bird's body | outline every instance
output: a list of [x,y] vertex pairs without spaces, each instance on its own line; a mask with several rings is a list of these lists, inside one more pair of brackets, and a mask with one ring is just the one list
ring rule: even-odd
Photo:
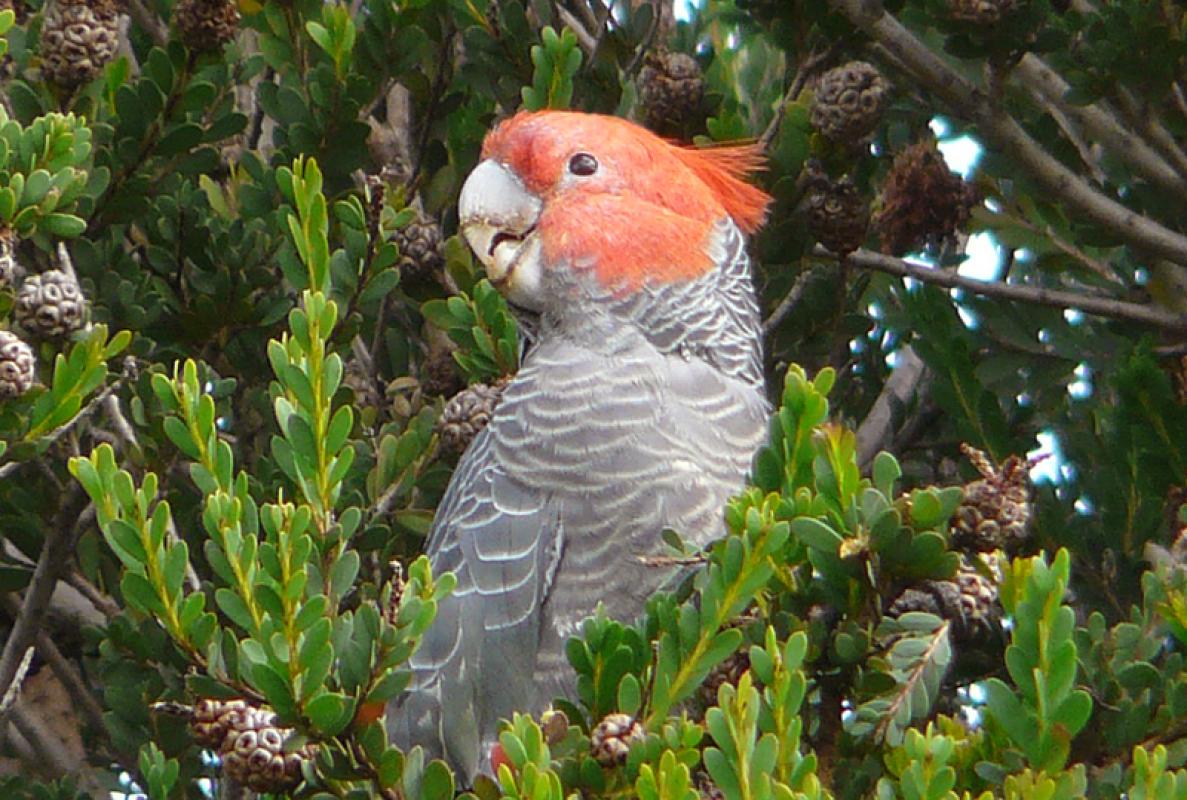
[[[663,529],[677,529],[687,541],[703,546],[722,534],[722,507],[743,485],[754,452],[764,439],[768,410],[762,380],[759,321],[741,229],[721,207],[702,215],[699,240],[637,245],[643,234],[621,244],[641,264],[614,263],[603,247],[625,233],[587,229],[549,239],[549,217],[560,206],[555,192],[539,191],[528,177],[507,188],[494,173],[494,212],[484,206],[488,183],[477,200],[463,192],[462,221],[508,218],[499,205],[520,189],[532,191],[514,210],[542,195],[530,225],[515,219],[520,235],[510,256],[496,252],[507,240],[483,230],[469,238],[509,297],[530,306],[540,317],[539,335],[488,424],[465,453],[437,513],[427,546],[435,572],[454,571],[459,581],[411,662],[414,684],[389,714],[389,726],[398,744],[425,746],[431,756],[444,756],[467,781],[483,770],[500,721],[515,711],[540,712],[557,696],[572,695],[572,674],[564,655],[564,642],[601,602],[612,617],[630,620],[640,615],[647,598],[671,580],[672,570],[645,564],[644,557],[661,553]],[[611,218],[619,216],[621,191],[579,197],[588,215],[602,203]],[[488,163],[522,167],[522,157],[488,142]],[[704,266],[658,263],[691,244]],[[609,159],[594,141],[567,144],[564,158],[575,148]],[[599,117],[562,115],[579,123]]]

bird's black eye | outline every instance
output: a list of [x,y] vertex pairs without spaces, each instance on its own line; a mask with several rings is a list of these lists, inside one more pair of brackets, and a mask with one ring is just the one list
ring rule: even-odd
[[588,153],[581,152],[572,156],[569,162],[568,168],[571,173],[577,176],[589,176],[594,174],[598,168],[598,161],[594,156]]

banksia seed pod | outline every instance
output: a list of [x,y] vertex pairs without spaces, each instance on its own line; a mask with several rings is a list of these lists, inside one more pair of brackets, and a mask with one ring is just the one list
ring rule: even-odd
[[416,217],[406,225],[392,234],[390,240],[396,243],[399,249],[399,257],[398,268],[402,278],[416,280],[423,279],[444,268],[441,227],[438,223],[418,212]]
[[853,61],[828,71],[819,80],[810,114],[810,121],[813,127],[830,140],[841,142],[851,142],[862,139],[873,131],[880,119],[888,99],[889,87],[876,68],[867,62]]
[[644,112],[644,122],[647,127],[662,133],[680,132],[691,124],[695,124],[702,113],[705,89],[705,82],[699,65],[695,58],[685,53],[660,51],[648,54],[640,71],[637,84],[640,104]]
[[979,201],[975,188],[949,169],[934,141],[923,141],[909,147],[895,158],[882,190],[882,207],[876,222],[882,242],[883,251],[893,255],[902,255],[925,244],[939,241],[954,235],[957,230],[968,222],[973,206]]
[[694,777],[694,781],[699,797],[703,800],[725,800],[725,794],[721,789],[712,779],[706,771],[698,771]]
[[16,259],[15,250],[16,252],[17,239],[14,232],[9,228],[0,229],[0,288],[15,286],[20,276],[23,271]]
[[987,552],[999,549],[1014,552],[1027,535],[1032,510],[1029,487],[1028,464],[1024,458],[1010,455],[1000,467],[992,463],[986,454],[964,443],[961,448],[982,477],[964,486],[964,496],[950,523],[952,548],[961,550]]
[[956,19],[983,25],[992,25],[997,23],[1011,11],[1015,4],[1014,0],[948,0],[952,16]]
[[[954,580],[959,591],[961,615],[956,631],[956,640],[971,641],[990,635],[1000,627],[1003,612],[999,600],[999,584],[1001,577],[996,558],[986,560],[976,556],[963,558]],[[980,569],[973,563],[974,559],[982,561]]]
[[443,445],[446,449],[461,454],[473,439],[489,422],[501,398],[504,386],[503,381],[493,385],[485,384],[476,384],[457,394],[446,403],[437,427]]
[[71,274],[58,270],[51,270],[28,277],[22,284],[18,292],[15,310],[16,321],[26,330],[44,338],[60,336],[78,329],[83,323],[86,310],[86,301],[76,280]]
[[35,379],[35,358],[31,347],[10,331],[0,329],[0,400],[22,395],[32,387]]
[[702,683],[699,690],[700,700],[705,707],[716,706],[719,688],[725,684],[737,685],[742,676],[750,667],[749,654],[744,650],[738,650],[711,670]]
[[241,714],[236,716],[223,742],[219,753],[225,774],[256,792],[280,793],[290,790],[300,782],[302,764],[312,758],[312,749],[306,745],[289,753],[285,751],[286,742],[294,733],[293,729],[278,727],[274,713],[265,709],[250,706]]
[[[886,615],[894,617],[910,612],[930,613],[949,621],[954,642],[975,642],[996,631],[1000,625],[1002,616],[998,590],[999,575],[996,561],[987,561],[975,555],[962,557],[957,573],[952,579],[925,581],[904,591],[889,607]],[[973,559],[981,561],[980,569]],[[986,570],[994,577],[986,576]]]
[[825,179],[808,193],[808,226],[810,232],[820,244],[836,255],[844,256],[860,248],[865,239],[869,223],[869,211],[867,203],[850,179],[847,177],[835,182]]
[[72,88],[96,78],[118,50],[120,29],[119,10],[114,0],[50,0],[46,10],[39,45],[42,76],[61,87]]
[[250,706],[242,699],[226,700],[207,698],[199,701],[193,708],[189,728],[192,737],[197,744],[208,749],[217,750],[221,748],[228,732],[242,724],[242,718],[248,713]]
[[193,51],[202,52],[217,50],[233,39],[237,32],[240,20],[240,15],[235,0],[179,0],[175,8],[174,20],[182,42]]
[[629,715],[621,713],[613,713],[605,717],[592,731],[590,740],[591,752],[595,759],[604,766],[610,767],[625,764],[631,744],[644,738],[644,731],[639,722]]

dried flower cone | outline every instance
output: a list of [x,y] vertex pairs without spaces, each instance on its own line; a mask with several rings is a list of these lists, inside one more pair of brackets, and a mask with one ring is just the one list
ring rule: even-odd
[[207,698],[199,701],[193,708],[189,726],[190,732],[195,742],[201,746],[215,750],[220,749],[229,731],[243,724],[242,720],[250,708],[246,701],[240,699],[224,700]]
[[615,713],[606,716],[592,731],[590,741],[591,752],[595,759],[604,766],[617,766],[625,763],[632,743],[643,739],[645,733],[639,722],[627,714]]
[[638,92],[640,104],[644,112],[644,122],[647,127],[662,133],[680,132],[691,124],[695,124],[702,113],[705,89],[705,82],[699,65],[693,56],[683,53],[658,52],[648,54],[638,76]]
[[1032,509],[1027,460],[1018,456],[1010,456],[998,467],[984,453],[966,444],[961,448],[982,477],[966,485],[961,505],[957,508],[950,525],[952,547],[961,550],[987,552],[1003,549],[1012,554],[1027,536]]
[[28,277],[21,286],[17,296],[15,314],[17,322],[27,331],[41,337],[50,338],[65,335],[81,327],[86,316],[86,300],[75,278],[71,274],[58,270],[51,270]]
[[280,793],[293,789],[301,780],[302,764],[312,758],[312,749],[308,744],[286,753],[286,743],[295,731],[277,726],[275,715],[270,710],[249,706],[246,710],[234,716],[219,751],[224,772],[231,778],[258,792]]
[[505,382],[500,382],[495,384],[476,384],[457,394],[447,402],[437,425],[442,444],[447,449],[456,453],[463,452],[473,439],[489,422],[501,398]]
[[399,251],[398,269],[403,279],[420,280],[430,276],[444,268],[443,240],[440,224],[418,212],[416,218],[392,234],[391,240],[397,244]]
[[191,50],[202,52],[217,50],[235,37],[239,27],[240,15],[235,0],[179,0],[175,8],[174,20],[182,42]]
[[835,182],[826,180],[808,193],[808,224],[810,232],[818,242],[834,254],[844,256],[860,248],[865,239],[869,223],[869,210],[865,199],[847,177]]
[[902,255],[929,243],[935,243],[953,236],[970,218],[971,210],[978,200],[975,188],[949,169],[934,141],[924,141],[911,146],[896,157],[882,189],[882,205],[876,223],[882,242],[882,251],[895,255]]
[[976,643],[994,635],[1001,625],[1002,611],[999,601],[998,585],[1000,578],[996,560],[973,556],[962,556],[960,568],[952,579],[941,581],[925,581],[904,591],[889,607],[886,615],[894,617],[910,612],[930,613],[949,621],[953,640],[960,643]]
[[24,394],[33,386],[35,379],[35,357],[31,347],[10,331],[0,330],[0,400],[16,397]]
[[880,120],[888,99],[889,87],[877,69],[867,62],[854,61],[827,71],[819,80],[810,114],[810,121],[813,127],[830,140],[841,142],[853,142],[861,140],[873,131]]
[[120,23],[118,5],[112,0],[51,0],[46,10],[40,40],[41,71],[46,79],[64,88],[72,88],[96,78],[115,55],[119,45]]

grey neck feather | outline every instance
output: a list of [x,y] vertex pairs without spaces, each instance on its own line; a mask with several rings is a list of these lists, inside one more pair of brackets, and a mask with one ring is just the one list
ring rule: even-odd
[[702,360],[724,374],[758,388],[763,388],[761,321],[750,272],[750,263],[742,234],[731,221],[719,224],[712,257],[718,267],[695,281],[648,286],[624,298],[617,298],[589,281],[575,281],[567,271],[551,270],[555,283],[550,292],[555,298],[571,298],[570,302],[556,302],[540,319],[538,336],[562,335],[596,351],[609,352],[624,347],[641,335],[663,353]]

